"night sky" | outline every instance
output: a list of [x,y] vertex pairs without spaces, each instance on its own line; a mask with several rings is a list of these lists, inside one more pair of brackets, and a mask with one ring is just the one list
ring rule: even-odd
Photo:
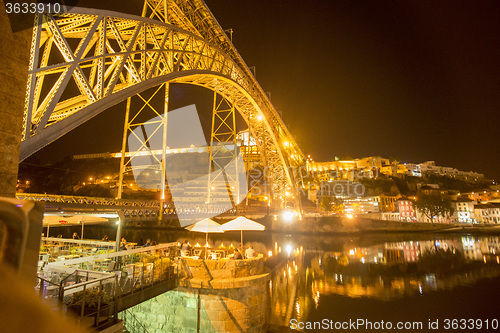
[[[500,77],[500,1],[371,1],[343,0],[321,1],[269,0],[206,0],[207,4],[223,28],[234,30],[233,42],[248,66],[256,66],[256,77],[265,91],[270,91],[274,106],[283,113],[283,118],[305,154],[309,154],[317,161],[327,161],[347,155],[355,158],[375,155],[400,158],[402,162],[420,162],[435,160],[438,165],[451,166],[466,171],[472,170],[483,173],[490,178],[500,179],[499,135]],[[108,116],[116,120],[116,127],[121,130],[123,121],[120,111],[110,111]],[[78,129],[55,145],[62,147],[64,140],[75,140],[85,132]],[[56,148],[46,148],[38,154],[48,153]]]

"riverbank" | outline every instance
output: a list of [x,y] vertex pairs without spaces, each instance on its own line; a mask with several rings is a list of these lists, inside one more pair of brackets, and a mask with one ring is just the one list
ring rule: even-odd
[[[500,234],[500,225],[477,225],[465,224],[406,222],[391,221],[357,217],[353,218],[331,216],[311,217],[306,217],[301,220],[295,219],[291,221],[285,221],[279,216],[276,217],[269,215],[262,217],[248,217],[266,226],[266,231],[291,234],[321,234],[344,235],[378,233],[424,233],[428,232],[451,233],[492,234]],[[183,231],[177,220],[170,219],[166,221],[159,221],[152,223],[149,221],[130,221],[125,224],[127,228],[138,229],[146,228],[151,229],[164,229]],[[228,219],[212,218],[217,222],[222,224],[228,221]]]
[[290,221],[285,221],[279,218],[275,220],[267,217],[258,222],[265,224],[267,229],[276,232],[284,233],[317,234],[354,234],[377,233],[423,233],[427,232],[454,233],[489,233],[500,234],[500,226],[491,226],[462,224],[436,223],[402,222],[396,221],[378,220],[358,217],[354,218],[327,216],[319,217],[303,218],[302,220]]

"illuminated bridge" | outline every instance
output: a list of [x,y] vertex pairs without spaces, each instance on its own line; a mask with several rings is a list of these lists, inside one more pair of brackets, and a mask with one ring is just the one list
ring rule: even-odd
[[[130,169],[132,156],[125,158],[126,136],[143,123],[130,114],[130,102],[132,97],[142,101],[143,109],[150,108],[160,120],[149,124],[155,126],[155,131],[166,138],[169,83],[180,83],[201,86],[214,91],[210,156],[210,165],[218,166],[217,146],[223,144],[237,144],[235,112],[239,113],[246,123],[256,149],[252,163],[268,170],[266,173],[270,206],[277,208],[288,205],[300,207],[299,197],[293,195],[302,178],[297,169],[306,162],[303,154],[267,96],[220,25],[202,0],[145,0],[141,17],[109,11],[74,7],[60,13],[44,13],[36,16],[33,31],[25,104],[20,161],[24,159],[95,116],[116,104],[127,100],[120,175]],[[164,106],[162,111],[154,107],[140,94],[153,87],[156,95],[164,92]],[[163,139],[163,156],[151,150],[150,154],[161,167],[169,144]],[[149,150],[148,139],[141,144],[142,153]]]

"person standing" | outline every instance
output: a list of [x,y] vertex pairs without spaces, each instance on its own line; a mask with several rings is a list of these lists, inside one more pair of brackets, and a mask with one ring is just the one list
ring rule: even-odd
[[189,252],[191,247],[190,246],[187,240],[185,240],[181,246],[181,256],[189,256]]

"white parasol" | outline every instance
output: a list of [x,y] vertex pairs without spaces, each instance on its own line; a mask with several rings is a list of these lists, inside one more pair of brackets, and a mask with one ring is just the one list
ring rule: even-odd
[[261,224],[249,219],[245,217],[240,216],[233,220],[222,225],[220,228],[225,231],[232,230],[240,230],[241,232],[241,243],[243,247],[243,230],[248,230],[261,231],[265,230],[265,226]]
[[220,229],[220,224],[208,218],[207,218],[184,228],[190,231],[197,232],[201,232],[206,233],[205,252],[205,256],[207,255],[208,233],[223,233],[224,231]]

